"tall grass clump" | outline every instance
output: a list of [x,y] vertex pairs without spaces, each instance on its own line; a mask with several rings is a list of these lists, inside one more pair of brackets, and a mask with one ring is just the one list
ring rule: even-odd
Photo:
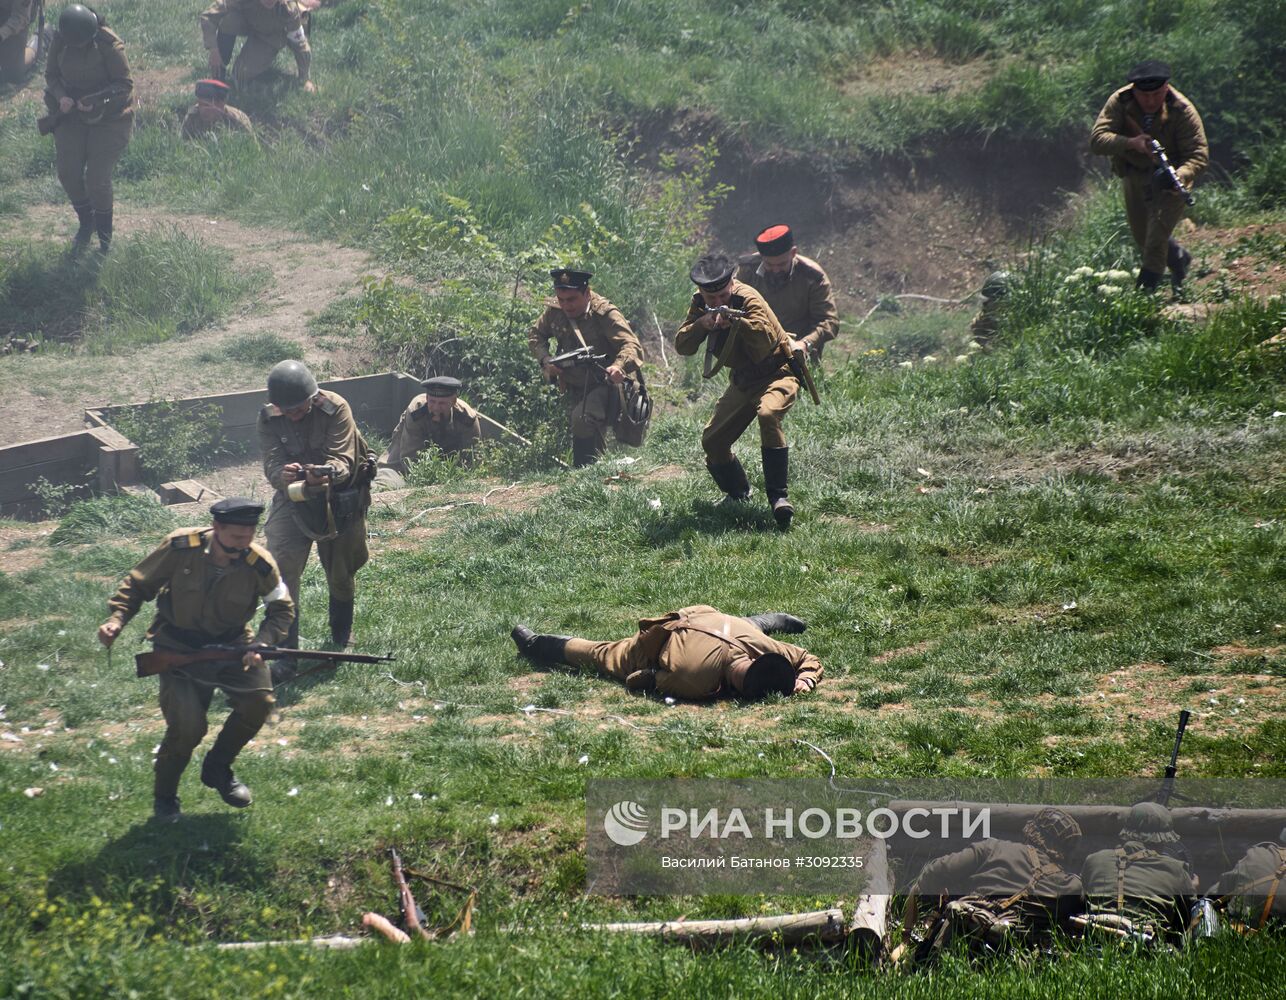
[[50,544],[57,546],[89,543],[106,539],[113,541],[138,538],[150,539],[172,529],[175,525],[172,513],[155,499],[126,493],[99,496],[73,502],[60,517],[58,526],[49,537]]

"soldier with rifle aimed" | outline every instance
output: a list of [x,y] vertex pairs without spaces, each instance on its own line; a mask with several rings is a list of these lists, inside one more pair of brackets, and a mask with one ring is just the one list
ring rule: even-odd
[[[109,602],[111,614],[98,630],[99,641],[109,648],[146,601],[156,601],[156,615],[147,633],[157,656],[193,654],[213,644],[226,647],[207,669],[173,669],[160,671],[159,702],[167,727],[155,760],[153,814],[158,819],[172,821],[180,816],[179,782],[189,760],[207,732],[207,713],[215,687],[223,690],[233,708],[201,767],[201,783],[216,790],[227,804],[240,808],[251,804],[251,791],[233,775],[232,762],[268,719],[275,703],[272,681],[261,651],[276,644],[288,633],[295,618],[295,604],[271,554],[253,540],[264,505],[234,496],[211,506],[212,524],[207,528],[186,528],[171,533],[160,546],[128,573]],[[249,626],[262,601],[266,614],[256,631]]]
[[814,402],[818,402],[801,348],[792,340],[758,291],[734,278],[735,264],[725,255],[707,255],[696,262],[689,275],[699,291],[694,293],[686,319],[676,334],[676,350],[683,355],[693,355],[706,344],[704,377],[710,378],[726,365],[730,372],[730,382],[702,433],[702,446],[710,475],[729,501],[745,501],[752,492],[745,470],[731,448],[753,421],[758,420],[765,488],[775,521],[783,529],[789,528],[795,511],[788,497],[788,447],[782,428],[783,419],[794,403],[802,382],[809,388]]
[[[574,465],[580,467],[594,463],[605,448],[608,428],[616,427],[620,439],[620,420],[624,397],[639,396],[643,355],[640,342],[619,310],[609,301],[589,288],[593,272],[559,267],[550,272],[556,294],[545,302],[545,310],[529,333],[529,350],[538,360],[546,378],[559,385],[569,417]],[[557,356],[550,354],[550,340],[555,341]],[[601,356],[597,364],[588,359],[591,355]],[[623,439],[625,443],[641,443]]]
[[79,225],[72,248],[83,249],[96,231],[102,253],[108,252],[113,234],[114,198],[112,180],[113,169],[130,141],[134,112],[132,76],[121,39],[107,28],[102,16],[78,2],[62,10],[46,64],[45,103],[51,114],[39,122],[40,133],[54,135],[57,175],[75,210]]

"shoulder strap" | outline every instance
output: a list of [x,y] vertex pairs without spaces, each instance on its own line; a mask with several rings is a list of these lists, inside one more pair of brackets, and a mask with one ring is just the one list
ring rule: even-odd
[[1032,873],[1026,884],[1017,892],[1000,903],[1000,911],[1003,912],[1024,899],[1029,895],[1041,879],[1049,875],[1055,874],[1061,871],[1060,867],[1054,863],[1041,864],[1035,848],[1029,844],[1023,845],[1032,868]]

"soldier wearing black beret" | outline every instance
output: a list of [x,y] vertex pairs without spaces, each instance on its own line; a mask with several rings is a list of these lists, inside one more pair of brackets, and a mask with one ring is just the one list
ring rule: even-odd
[[[295,605],[270,553],[253,540],[265,505],[240,496],[217,501],[211,508],[212,524],[206,528],[187,528],[172,532],[156,550],[131,570],[109,602],[111,615],[98,629],[98,639],[109,648],[145,602],[156,601],[156,613],[146,635],[156,648],[188,652],[213,644],[276,644],[287,634],[295,616]],[[197,677],[176,670],[160,674],[159,700],[167,728],[155,760],[154,817],[171,821],[180,817],[179,782],[191,756],[207,732],[206,716],[215,687],[221,688],[234,708],[201,765],[201,782],[217,791],[228,805],[243,807],[251,804],[250,790],[234,776],[231,765],[242,748],[255,736],[272,711],[274,702],[270,672],[259,653],[251,649],[239,660]],[[249,626],[262,602],[266,614],[256,631]]]
[[747,500],[751,491],[746,472],[731,448],[752,422],[758,421],[766,492],[776,522],[783,528],[789,527],[795,511],[788,498],[788,447],[781,424],[799,392],[799,383],[789,367],[792,340],[758,291],[733,277],[736,264],[725,255],[707,255],[696,262],[689,275],[699,290],[693,295],[686,320],[676,334],[676,349],[682,355],[695,355],[706,344],[705,377],[710,378],[726,365],[731,380],[703,431],[702,444],[709,473],[729,501]]
[[380,458],[376,484],[385,488],[399,488],[405,485],[404,477],[412,461],[431,445],[436,446],[444,455],[457,456],[466,461],[470,458],[472,449],[483,436],[478,412],[458,398],[463,385],[458,378],[447,376],[436,376],[421,382],[425,392],[415,397],[403,413],[393,433],[389,448]]
[[[608,300],[590,289],[591,272],[572,268],[555,268],[550,272],[555,294],[545,302],[545,311],[529,333],[529,349],[541,365],[544,375],[562,390],[570,422],[574,464],[579,467],[593,463],[606,446],[606,433],[618,416],[621,385],[642,366],[642,347],[622,313]],[[553,357],[584,347],[606,358],[600,370],[589,365],[560,369],[550,363]],[[555,341],[552,355],[549,341]]]
[[1133,238],[1142,256],[1137,285],[1148,291],[1156,290],[1168,266],[1173,287],[1177,292],[1191,267],[1191,253],[1171,237],[1187,208],[1185,198],[1159,167],[1159,161],[1149,146],[1152,139],[1160,144],[1184,188],[1190,189],[1209,162],[1209,151],[1202,121],[1192,102],[1170,84],[1171,68],[1159,60],[1146,60],[1132,68],[1127,75],[1127,85],[1114,92],[1100,112],[1090,136],[1090,152],[1110,157],[1113,171],[1121,179],[1127,218]]

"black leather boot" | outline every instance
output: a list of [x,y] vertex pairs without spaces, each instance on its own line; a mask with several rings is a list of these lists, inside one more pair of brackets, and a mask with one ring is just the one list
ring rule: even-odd
[[111,211],[94,213],[94,222],[99,241],[99,252],[105,254],[109,252],[113,236],[113,215]]
[[761,449],[766,491],[773,515],[779,527],[789,529],[795,510],[788,499],[788,469],[789,447]]
[[808,626],[801,619],[786,613],[763,613],[746,617],[744,618],[765,633],[779,633],[796,634],[803,633]]
[[76,213],[79,225],[73,239],[73,249],[80,250],[87,246],[95,230],[95,216],[92,206],[88,201],[83,203],[73,203],[72,207]]
[[735,456],[728,462],[707,464],[708,471],[718,487],[726,494],[725,501],[743,501],[749,498],[751,491],[746,473],[739,460]]
[[574,467],[579,468],[593,464],[597,459],[599,453],[598,442],[594,437],[573,437],[572,439],[573,461]]
[[546,634],[538,634],[524,625],[518,625],[512,630],[511,635],[521,654],[529,658],[556,663],[565,663],[565,648],[570,636],[565,636]]
[[1137,288],[1149,293],[1154,292],[1157,288],[1163,276],[1159,273],[1145,269],[1141,269],[1136,281],[1136,288]]
[[1192,254],[1186,249],[1171,238],[1168,247],[1167,260],[1172,288],[1176,292],[1180,291],[1182,285],[1191,267]]
[[329,620],[332,643],[342,649],[351,645],[354,610],[354,602],[336,599],[332,597],[329,602]]
[[181,818],[181,803],[178,795],[170,796],[154,796],[153,819],[159,822],[175,823]]
[[217,791],[228,805],[238,808],[243,808],[251,805],[252,797],[249,788],[236,778],[229,763],[217,758],[213,748],[202,761],[201,780],[203,784]]
[[216,74],[216,78],[225,82],[233,60],[233,54],[237,36],[233,34],[221,33],[216,33],[216,44],[223,66]]

